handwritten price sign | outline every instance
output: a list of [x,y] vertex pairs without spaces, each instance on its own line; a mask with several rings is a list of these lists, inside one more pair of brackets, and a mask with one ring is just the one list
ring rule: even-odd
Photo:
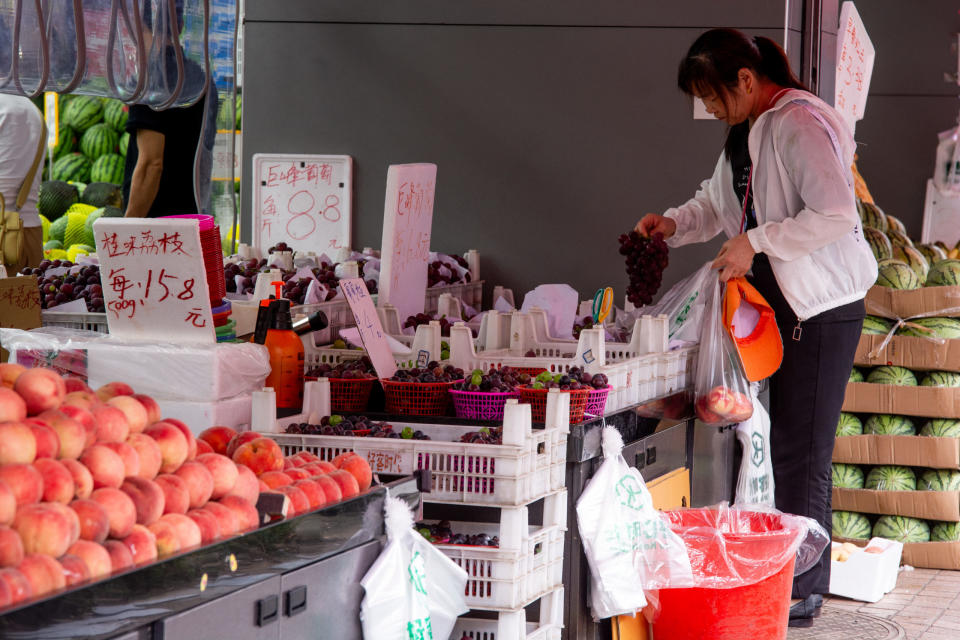
[[351,245],[351,222],[352,160],[350,156],[339,156],[255,154],[253,158],[254,181],[253,231],[254,245],[264,251],[282,241],[295,249],[331,253]]
[[216,342],[197,221],[193,220],[102,218],[93,223],[100,265],[106,311],[110,333],[121,337],[146,340],[204,343]]
[[340,279],[339,286],[349,305],[354,316],[361,339],[375,369],[380,378],[389,378],[396,372],[397,366],[378,317],[377,313],[363,279],[359,278]]
[[855,128],[855,122],[863,119],[875,57],[875,50],[853,2],[849,1],[843,3],[840,15],[835,91],[834,107],[843,116],[852,132]]
[[388,170],[386,190],[382,244],[382,258],[378,300],[382,303],[391,303],[397,308],[401,318],[423,312],[424,308],[437,168],[435,164],[419,164],[391,165]]

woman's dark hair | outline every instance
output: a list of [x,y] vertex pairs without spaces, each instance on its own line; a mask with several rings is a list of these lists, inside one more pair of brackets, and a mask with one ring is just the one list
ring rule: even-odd
[[[751,39],[739,30],[727,28],[717,28],[703,33],[691,46],[678,68],[678,87],[688,95],[714,94],[724,99],[738,83],[740,70],[746,68],[782,87],[807,90],[792,71],[784,50],[773,40],[759,35]],[[725,145],[725,152],[728,158],[736,143],[741,143],[748,130],[747,122],[731,127]]]

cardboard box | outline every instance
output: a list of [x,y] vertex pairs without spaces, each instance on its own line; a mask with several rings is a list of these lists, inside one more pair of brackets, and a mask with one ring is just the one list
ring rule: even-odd
[[866,489],[848,489],[832,487],[832,509],[837,510],[884,515],[894,515],[911,517],[928,520],[960,522],[960,491],[885,491]]
[[[862,551],[852,553],[846,561],[831,560],[829,593],[866,602],[877,602],[896,586],[899,565],[904,545],[900,542],[881,538],[872,538],[867,546],[883,548],[882,553],[869,553]],[[841,546],[843,543],[834,542],[833,546]]]
[[913,290],[896,290],[884,287],[874,286],[867,293],[865,298],[866,314],[894,319],[899,318],[907,319],[923,315],[950,317],[960,317],[960,286],[926,287]]
[[836,438],[833,456],[833,462],[850,464],[893,465],[942,469],[960,469],[960,439],[949,437],[938,437],[895,435],[855,435]]
[[842,411],[854,413],[880,413],[927,417],[960,418],[960,388],[919,387],[875,384],[863,382],[849,382],[847,386]]
[[[0,279],[0,328],[33,329],[41,326],[41,307],[38,283],[36,276],[13,276]],[[7,351],[0,347],[0,362],[6,362],[9,355]]]
[[[918,568],[960,570],[960,540],[951,542],[933,542],[903,543],[903,552],[901,558],[901,563]],[[833,540],[841,542],[851,542],[858,545],[863,545],[865,541],[834,536]]]
[[895,365],[914,370],[929,370],[960,371],[960,340],[946,340],[938,341],[925,338],[908,336],[893,336],[881,350],[880,348],[887,336],[881,335],[861,335],[855,356],[854,365],[872,367],[886,365]]

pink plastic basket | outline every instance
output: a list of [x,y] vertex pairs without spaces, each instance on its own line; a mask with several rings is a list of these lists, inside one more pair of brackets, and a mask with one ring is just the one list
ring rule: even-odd
[[594,389],[589,391],[584,412],[585,419],[586,418],[603,416],[607,399],[609,392],[613,387],[609,385],[601,389]]
[[507,400],[512,398],[519,399],[521,395],[517,392],[500,392],[464,391],[451,389],[450,391],[453,401],[456,417],[477,420],[503,420],[504,407]]

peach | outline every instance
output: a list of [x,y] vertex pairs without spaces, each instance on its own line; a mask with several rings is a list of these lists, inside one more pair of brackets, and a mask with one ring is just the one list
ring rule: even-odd
[[0,422],[15,421],[23,421],[27,416],[27,407],[25,402],[18,393],[4,386],[0,386]]
[[22,422],[1,422],[0,427],[0,465],[17,464],[29,464],[35,460],[37,447],[35,437],[30,427]]
[[292,504],[294,517],[310,511],[310,503],[305,493],[298,487],[288,485],[276,488],[278,491],[288,496]]
[[199,546],[202,541],[202,536],[200,528],[194,520],[183,514],[166,514],[157,522],[166,522],[170,524],[176,532],[180,545],[180,550],[187,550]]
[[270,438],[260,437],[241,445],[234,452],[232,456],[233,460],[249,467],[254,473],[258,475],[271,471],[280,471],[283,467],[283,458],[282,451],[277,443]]
[[346,471],[353,475],[357,482],[360,492],[366,491],[370,486],[372,482],[372,472],[368,462],[364,457],[358,456],[354,456],[344,460],[341,465],[341,469]]
[[190,508],[198,508],[203,506],[210,498],[213,492],[215,483],[214,478],[207,467],[200,462],[190,461],[182,464],[174,474],[183,480],[190,495]]
[[124,537],[121,541],[130,551],[135,565],[140,565],[150,563],[156,561],[158,556],[157,539],[153,531],[141,524],[135,524],[128,535]]
[[210,453],[215,453],[213,449],[209,444],[202,440],[196,439],[197,451],[198,456],[203,454]]
[[259,479],[267,485],[271,489],[277,489],[278,487],[290,485],[293,483],[293,479],[285,472],[281,471],[269,471],[260,475]]
[[343,498],[343,492],[340,487],[339,483],[328,475],[321,475],[313,478],[313,481],[323,489],[326,496],[327,504],[333,504],[342,500]]
[[134,566],[134,561],[133,556],[129,548],[119,540],[107,540],[103,545],[110,557],[111,563],[111,569],[114,573]]
[[75,486],[75,497],[81,499],[88,498],[93,490],[93,477],[89,470],[86,466],[75,460],[61,460],[61,462],[70,472],[73,478]]
[[266,492],[270,492],[272,491],[271,487],[264,482],[262,480],[258,479],[258,486],[261,493]]
[[0,480],[0,525],[7,525],[13,522],[16,513],[17,503],[17,496],[7,483],[4,480]]
[[130,426],[125,414],[119,408],[109,405],[100,405],[91,410],[93,415],[96,432],[96,440],[99,442],[122,442],[126,440],[130,433]]
[[93,391],[74,391],[66,394],[61,407],[66,406],[72,406],[89,411],[102,403]]
[[5,568],[0,570],[0,582],[3,582],[8,588],[11,595],[11,604],[16,604],[32,597],[33,593],[31,584],[25,575],[15,568]]
[[48,458],[41,458],[34,463],[34,467],[40,472],[44,485],[43,500],[49,502],[59,502],[66,505],[75,497],[76,489],[72,473],[59,461]]
[[156,477],[159,472],[162,465],[162,453],[160,447],[152,437],[142,433],[137,433],[129,435],[127,442],[137,453],[139,460],[139,476],[148,479],[152,479]]
[[238,476],[237,465],[229,458],[223,455],[212,453],[197,456],[196,462],[203,464],[210,472],[214,481],[214,487],[210,498],[216,500],[230,493],[236,484]]
[[79,539],[80,529],[80,523],[79,518],[75,511],[68,506],[57,502],[39,503],[48,509],[60,513],[66,519],[68,528],[68,535],[72,543]]
[[166,422],[178,428],[187,440],[188,448],[187,460],[195,460],[197,453],[197,446],[196,439],[189,427],[181,421],[173,418],[167,418],[162,421]]
[[164,494],[164,514],[169,513],[178,513],[182,514],[186,513],[189,508],[190,500],[190,493],[186,483],[179,477],[172,474],[161,474],[154,479],[155,483],[160,487]]
[[110,554],[102,544],[83,539],[76,541],[66,552],[83,560],[92,579],[97,579],[110,575],[112,568]]
[[138,476],[140,472],[140,458],[138,452],[133,446],[126,442],[106,442],[101,444],[112,450],[119,455],[123,462],[124,470],[124,478],[129,477]]
[[24,545],[21,537],[17,530],[4,526],[0,526],[0,567],[16,567],[23,560],[25,553]]
[[4,481],[13,492],[18,506],[39,502],[43,494],[43,478],[39,471],[33,466],[28,464],[13,464],[0,467],[0,480]]
[[201,544],[205,545],[218,539],[221,537],[219,522],[214,514],[204,509],[189,510],[186,515],[196,522],[201,532]]
[[241,519],[234,510],[218,502],[211,501],[202,509],[212,514],[217,520],[219,525],[221,537],[230,537],[236,534],[240,531],[242,522]]
[[99,387],[96,391],[96,395],[103,403],[116,396],[130,396],[134,395],[134,390],[127,383],[121,382],[111,382]]
[[180,549],[180,544],[176,529],[170,522],[158,520],[148,525],[148,529],[154,534],[156,541],[156,546],[157,554],[162,557],[177,553]]
[[69,393],[80,391],[92,392],[92,391],[84,379],[74,376],[67,376],[63,378],[66,392]]
[[31,417],[23,422],[32,430],[36,444],[36,459],[47,458],[57,458],[60,450],[60,443],[58,434],[46,423]]
[[15,363],[0,363],[0,386],[9,389],[13,389],[16,379],[27,369],[23,366]]
[[161,473],[171,473],[176,471],[187,458],[189,448],[187,440],[179,428],[166,421],[160,421],[146,428],[144,432],[156,441],[161,451],[162,458]]
[[57,434],[60,446],[56,457],[60,459],[77,459],[87,445],[88,432],[81,422],[72,418],[65,412],[58,410],[50,410],[41,414],[37,417],[44,421]]
[[348,499],[359,495],[360,491],[359,485],[355,477],[350,473],[344,470],[340,469],[327,475],[337,482],[341,490],[344,499]]
[[25,371],[18,376],[14,385],[14,390],[22,397],[26,404],[28,415],[36,415],[50,409],[55,409],[60,406],[66,394],[65,384],[60,376],[55,371],[45,368],[32,368]]
[[286,472],[287,471],[297,468],[297,465],[291,457],[285,457],[284,459],[282,471]]
[[354,451],[347,451],[340,454],[333,459],[331,463],[335,468],[340,469],[344,461],[348,458],[353,457],[357,455]]
[[110,530],[110,523],[107,511],[100,503],[91,499],[77,499],[70,503],[69,507],[77,514],[80,525],[79,539],[100,543],[105,542]]
[[257,528],[260,522],[260,516],[254,504],[247,500],[238,496],[226,495],[218,502],[222,505],[232,510],[238,516],[239,526],[239,531],[245,531]]
[[311,479],[305,479],[296,482],[292,485],[302,490],[308,499],[310,506],[310,510],[314,510],[325,505],[327,501],[325,492],[318,484]]
[[92,493],[91,499],[100,504],[107,512],[110,528],[109,535],[113,538],[122,539],[128,535],[136,522],[137,513],[135,505],[130,497],[119,489],[111,488],[99,488]]
[[240,432],[228,443],[225,455],[232,458],[237,449],[241,446],[256,439],[263,437],[260,433],[253,431],[247,431],[245,432]]
[[316,463],[321,461],[319,457],[313,453],[306,451],[302,451],[292,456],[292,459],[302,462],[296,466],[303,466],[309,464]]
[[291,478],[291,480],[295,482],[299,480],[303,480],[312,477],[311,473],[301,468],[293,468],[282,472]]
[[0,580],[0,609],[10,606],[13,602],[13,594],[11,589],[4,581]]
[[235,495],[246,499],[255,505],[260,492],[259,481],[253,472],[246,466],[234,463],[237,469],[238,475],[237,480],[233,488],[228,495]]
[[86,563],[83,559],[75,555],[67,553],[58,559],[63,569],[67,588],[84,582],[90,579],[91,575]]
[[152,424],[161,420],[161,410],[158,403],[150,396],[143,394],[134,394],[132,397],[136,399],[143,407],[147,415],[147,425]]
[[154,481],[138,477],[127,477],[120,489],[132,499],[136,508],[138,524],[148,525],[157,520],[163,515],[165,507],[165,497],[163,489]]
[[224,426],[214,426],[205,430],[198,436],[198,440],[206,442],[213,450],[213,452],[227,455],[227,449],[229,444],[238,434],[234,429]]
[[324,461],[320,461],[305,465],[301,468],[310,472],[312,476],[325,475],[337,469],[330,462]]
[[81,424],[85,432],[85,442],[83,448],[90,446],[96,442],[96,429],[93,414],[87,409],[64,403],[59,410],[64,414]]
[[97,444],[93,445],[84,451],[80,458],[80,462],[87,467],[93,478],[94,488],[108,487],[119,488],[125,476],[125,468],[123,460],[116,452],[103,444]]
[[119,410],[123,413],[127,421],[129,429],[129,433],[139,433],[148,425],[148,417],[147,412],[143,405],[135,398],[131,396],[116,396],[107,400],[106,404]]
[[50,556],[42,554],[27,554],[17,568],[27,579],[31,586],[33,596],[40,596],[61,589],[67,585],[63,569],[59,562]]

